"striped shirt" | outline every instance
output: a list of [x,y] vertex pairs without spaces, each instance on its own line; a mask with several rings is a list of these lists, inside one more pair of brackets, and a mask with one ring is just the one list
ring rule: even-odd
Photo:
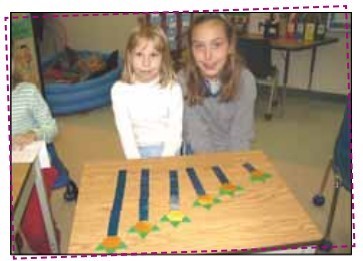
[[34,131],[38,140],[43,140],[48,143],[52,142],[58,131],[55,119],[52,117],[48,106],[34,84],[26,82],[22,82],[17,85],[11,94],[11,118],[12,134],[13,136],[26,133],[30,131]]

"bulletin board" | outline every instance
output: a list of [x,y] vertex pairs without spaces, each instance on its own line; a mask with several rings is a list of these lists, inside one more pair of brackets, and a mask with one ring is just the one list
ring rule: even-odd
[[188,29],[193,19],[193,13],[185,12],[181,13],[150,13],[146,15],[146,23],[160,26],[164,31],[168,40],[169,46],[171,51],[171,55],[174,63],[174,69],[177,71],[182,68],[183,64],[185,61],[185,52],[187,43],[186,38]]
[[13,13],[11,23],[11,35],[12,47],[11,52],[13,52],[12,56],[14,60],[14,64],[20,74],[23,81],[34,83],[40,91],[42,85],[40,76],[38,58],[34,35],[33,26],[32,24],[31,13]]

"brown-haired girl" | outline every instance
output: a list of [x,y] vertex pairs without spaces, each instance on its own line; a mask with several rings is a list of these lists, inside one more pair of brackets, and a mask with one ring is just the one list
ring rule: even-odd
[[185,69],[179,74],[185,98],[183,128],[183,137],[187,154],[208,152],[249,150],[254,136],[254,110],[256,95],[256,85],[254,76],[243,64],[236,50],[236,36],[233,28],[223,16],[216,14],[205,14],[196,17],[191,25],[188,36],[189,56]]

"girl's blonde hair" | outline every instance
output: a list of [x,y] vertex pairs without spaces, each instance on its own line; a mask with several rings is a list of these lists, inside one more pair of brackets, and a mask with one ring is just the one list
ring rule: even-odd
[[171,56],[169,47],[166,35],[160,27],[152,25],[141,25],[133,30],[129,38],[126,46],[124,68],[121,79],[125,82],[132,83],[133,79],[133,70],[131,62],[131,52],[135,49],[142,39],[152,41],[156,50],[161,53],[162,57],[160,72],[160,83],[162,87],[166,87],[170,85],[176,78],[175,73],[173,69]]
[[11,53],[11,89],[15,89],[16,85],[24,81],[29,81],[30,77],[26,75],[23,71],[20,70],[20,66],[19,65],[21,64],[19,60],[19,56],[18,54],[19,50],[15,48],[15,44],[12,43],[11,48],[12,48]]
[[188,57],[186,66],[187,92],[185,99],[189,105],[201,104],[205,96],[205,88],[201,88],[204,86],[204,79],[199,69],[196,64],[193,54],[192,47],[192,35],[195,28],[200,25],[207,22],[212,21],[220,23],[223,27],[230,46],[231,52],[228,56],[226,63],[219,76],[222,86],[220,96],[220,102],[226,102],[230,101],[236,97],[242,68],[244,67],[244,62],[236,49],[236,33],[233,27],[223,16],[214,14],[204,14],[195,18],[188,32]]

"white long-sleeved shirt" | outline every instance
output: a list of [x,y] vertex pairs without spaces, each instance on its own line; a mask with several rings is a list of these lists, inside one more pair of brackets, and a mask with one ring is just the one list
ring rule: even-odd
[[162,157],[170,156],[174,156],[181,146],[182,140],[183,97],[180,85],[176,82],[165,88],[161,88],[157,80],[149,83],[138,83],[130,84],[119,81],[113,85],[111,92],[112,106],[116,124],[122,146],[127,159],[137,159],[141,156],[137,147],[157,145],[163,145]]

